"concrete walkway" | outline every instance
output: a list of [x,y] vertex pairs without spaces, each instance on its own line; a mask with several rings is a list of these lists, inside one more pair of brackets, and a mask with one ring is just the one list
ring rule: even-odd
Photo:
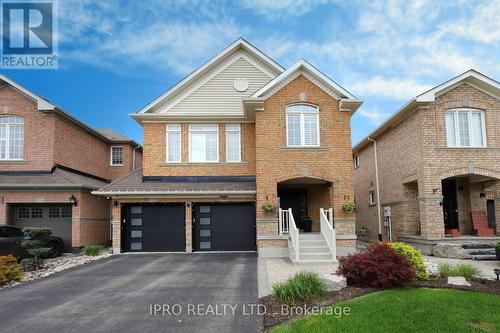
[[258,285],[259,297],[270,295],[272,292],[272,285],[278,282],[282,282],[298,272],[303,271],[312,271],[320,274],[332,274],[337,270],[338,264],[317,264],[313,265],[305,264],[294,264],[287,258],[264,258],[258,257]]
[[489,279],[496,279],[496,276],[493,271],[494,268],[500,268],[500,261],[482,261],[467,259],[456,259],[444,258],[432,256],[424,256],[424,261],[430,262],[438,265],[446,263],[452,265],[465,264],[470,265],[477,268],[481,272],[479,277]]

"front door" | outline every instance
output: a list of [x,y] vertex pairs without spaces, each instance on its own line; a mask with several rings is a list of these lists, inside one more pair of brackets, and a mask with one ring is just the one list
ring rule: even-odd
[[279,189],[278,194],[280,201],[280,208],[284,210],[291,208],[293,216],[296,222],[298,228],[303,229],[303,222],[307,217],[307,191],[304,189]]
[[494,229],[496,229],[495,226],[496,222],[495,211],[495,201],[493,200],[487,200],[486,204],[487,212],[488,224],[490,227],[494,227]]
[[457,201],[456,182],[453,178],[448,180],[442,180],[443,207],[444,223],[446,229],[458,229],[458,214]]

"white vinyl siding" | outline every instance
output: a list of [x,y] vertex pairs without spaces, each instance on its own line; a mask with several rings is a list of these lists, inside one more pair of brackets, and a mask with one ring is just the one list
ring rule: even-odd
[[181,148],[182,136],[181,125],[178,124],[174,125],[167,125],[167,162],[177,163],[181,163],[181,156],[182,152]]
[[189,152],[190,162],[218,162],[219,150],[219,138],[218,125],[189,125]]
[[14,116],[0,116],[0,160],[22,160],[24,155],[24,119],[20,117]]
[[316,147],[320,145],[319,130],[319,115],[317,107],[307,104],[296,104],[286,107],[287,145],[291,147]]
[[[172,107],[168,112],[168,114],[181,116],[194,114],[199,115],[243,115],[243,109],[242,98],[249,97],[255,92],[270,81],[272,79],[259,69],[244,59],[240,58],[216,75],[177,104]],[[236,91],[233,84],[236,79],[244,79],[248,81],[249,85],[248,89],[243,92]],[[164,112],[160,105],[158,112]]]
[[241,124],[226,124],[226,162],[241,162]]
[[113,166],[123,166],[123,147],[121,146],[112,146],[111,149],[111,161],[110,165]]
[[447,111],[445,115],[447,145],[450,147],[485,147],[486,145],[485,126],[484,115],[483,111],[467,109],[456,109],[458,110]]

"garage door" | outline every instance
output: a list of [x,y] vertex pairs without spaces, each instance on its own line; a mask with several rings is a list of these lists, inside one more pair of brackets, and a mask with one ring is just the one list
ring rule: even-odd
[[185,208],[183,204],[145,204],[143,205],[129,205],[125,206],[125,225],[122,229],[122,251],[127,252],[181,252],[185,251]]
[[255,204],[199,204],[194,206],[193,245],[195,251],[256,251]]
[[72,206],[67,204],[51,205],[16,205],[10,206],[11,210],[10,224],[21,228],[28,227],[45,227],[51,229],[53,235],[63,239],[66,251],[71,250],[72,232]]

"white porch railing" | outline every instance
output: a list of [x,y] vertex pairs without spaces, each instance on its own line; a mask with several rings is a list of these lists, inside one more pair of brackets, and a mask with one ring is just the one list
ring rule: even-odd
[[325,239],[330,249],[332,255],[332,259],[336,260],[336,241],[335,230],[332,226],[332,212],[332,208],[325,210],[322,208],[320,208],[320,229],[321,233]]
[[295,257],[290,259],[294,260],[299,260],[299,230],[296,226],[291,207],[287,210],[282,210],[280,207],[279,212],[279,222],[280,234],[290,234],[291,239],[293,248],[293,253],[291,253]]
[[289,219],[288,210],[282,210],[280,207],[279,210],[279,234],[281,235],[285,234],[289,234]]

